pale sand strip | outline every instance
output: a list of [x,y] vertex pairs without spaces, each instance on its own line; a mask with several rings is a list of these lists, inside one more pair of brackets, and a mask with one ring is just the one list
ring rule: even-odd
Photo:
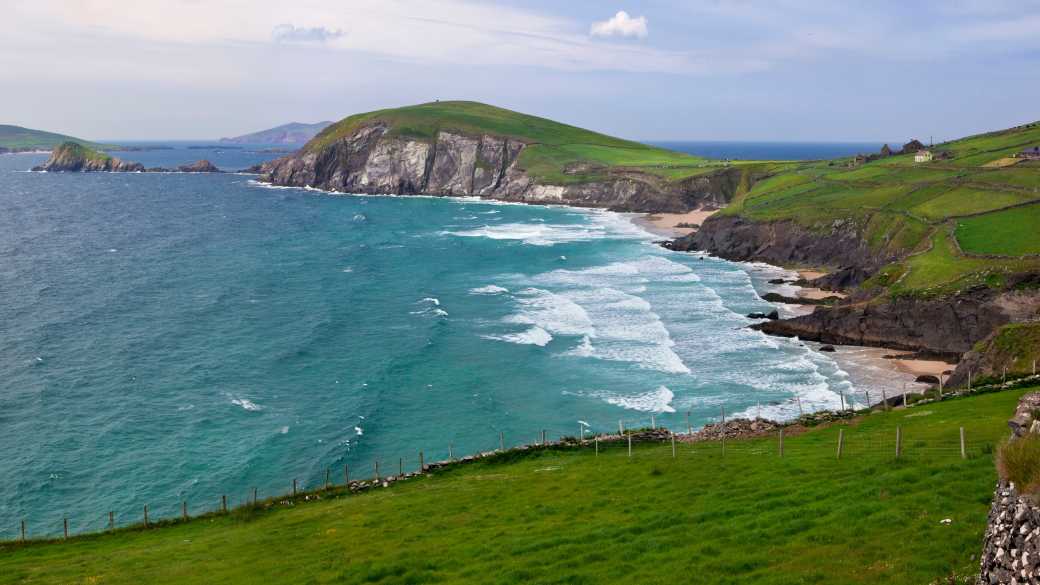
[[718,210],[705,210],[699,209],[684,213],[660,213],[648,214],[640,217],[636,220],[643,225],[650,228],[656,233],[677,237],[687,235],[693,232],[696,228],[678,228],[678,224],[689,224],[699,226]]

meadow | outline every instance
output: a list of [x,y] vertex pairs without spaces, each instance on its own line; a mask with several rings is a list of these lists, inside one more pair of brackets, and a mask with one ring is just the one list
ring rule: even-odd
[[[1024,389],[976,396],[864,415],[850,421],[787,433],[780,456],[779,436],[737,441],[678,444],[674,458],[671,444],[636,444],[630,457],[623,443],[552,449],[504,454],[353,496],[336,487],[207,516],[146,529],[138,526],[61,541],[4,544],[0,549],[0,583],[182,583],[186,582],[385,583],[797,583],[936,583],[973,574],[996,476],[993,460],[995,445],[1008,434],[1006,422]],[[966,459],[960,455],[959,428],[966,431]],[[902,432],[902,454],[895,457],[896,427]],[[840,459],[836,451],[840,432],[844,444]]]

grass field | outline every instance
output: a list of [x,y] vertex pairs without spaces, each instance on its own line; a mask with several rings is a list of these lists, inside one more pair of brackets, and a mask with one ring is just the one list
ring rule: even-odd
[[[956,225],[955,238],[964,252],[1014,257],[1039,253],[1040,242],[1040,165],[1028,161],[1001,168],[983,166],[1040,143],[1040,124],[1031,124],[936,145],[935,150],[950,153],[951,158],[916,164],[909,155],[893,156],[855,165],[848,159],[799,163],[759,183],[722,212],[728,215],[739,215],[758,222],[790,221],[814,231],[829,232],[838,221],[844,229],[857,228],[871,249],[880,255],[906,259],[886,267],[868,284],[900,293],[929,290],[950,291],[981,282],[997,285],[1004,280],[992,276],[1015,270],[1040,270],[1038,259],[1007,260],[971,258],[961,254],[945,235],[951,221]],[[1037,206],[1020,206],[1035,201]]]
[[[637,445],[631,459],[622,448],[545,451],[464,465],[362,495],[344,496],[334,489],[323,493],[322,500],[233,512],[150,529],[133,528],[61,542],[0,546],[0,583],[452,583],[844,583],[921,584],[974,573],[994,482],[993,447],[1007,432],[1006,422],[1023,390],[977,396],[865,416],[848,424],[819,428],[786,438],[784,456],[779,458],[776,438],[728,442],[723,455],[720,443],[681,444],[674,460],[669,445]],[[966,428],[969,458],[960,459],[957,429]],[[904,456],[894,458],[895,426],[903,428]],[[835,458],[839,428],[845,437],[843,457]]]
[[[521,155],[520,164],[528,173],[546,183],[563,184],[596,180],[611,166],[639,170],[671,181],[705,173],[720,167],[723,163],[617,138],[546,119],[475,102],[457,101],[444,101],[370,112],[351,116],[327,128],[305,147],[310,150],[316,150],[351,134],[364,124],[380,121],[391,126],[390,134],[431,141],[442,131],[461,133],[476,136],[487,134],[510,138],[530,144]],[[582,165],[590,168],[579,173],[563,172],[571,165]]]

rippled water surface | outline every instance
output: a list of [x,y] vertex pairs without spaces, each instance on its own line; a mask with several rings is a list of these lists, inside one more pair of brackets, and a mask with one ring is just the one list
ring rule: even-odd
[[[287,491],[293,478],[314,486],[330,467],[338,479],[347,463],[357,476],[368,474],[377,459],[387,471],[414,468],[419,449],[431,460],[446,456],[450,443],[458,454],[497,447],[501,431],[508,444],[534,441],[543,428],[552,436],[579,434],[583,420],[596,432],[657,422],[680,430],[713,420],[722,405],[731,413],[789,416],[805,409],[837,406],[840,391],[855,397],[898,380],[868,364],[818,352],[796,340],[771,338],[747,329],[746,313],[772,308],[755,294],[782,271],[665,251],[628,217],[612,213],[451,199],[348,196],[261,187],[245,175],[55,174],[21,172],[43,157],[0,156],[0,483],[0,535],[13,537],[23,517],[33,532],[60,533],[62,516],[69,516],[73,531],[102,528],[111,509],[120,521],[134,520],[145,503],[156,517],[176,514],[183,499],[197,511],[215,508],[223,493],[239,504],[255,485],[262,496]],[[149,164],[177,164],[205,156],[228,169],[245,167],[271,154],[184,150],[149,154]]]

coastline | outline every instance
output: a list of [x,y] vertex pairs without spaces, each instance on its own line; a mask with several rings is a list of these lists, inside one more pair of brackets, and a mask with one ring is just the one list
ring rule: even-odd
[[691,225],[699,227],[707,218],[716,213],[718,209],[697,209],[683,213],[644,213],[632,215],[633,221],[651,233],[671,238],[681,237],[696,231],[697,227],[679,227],[681,223],[685,226]]

